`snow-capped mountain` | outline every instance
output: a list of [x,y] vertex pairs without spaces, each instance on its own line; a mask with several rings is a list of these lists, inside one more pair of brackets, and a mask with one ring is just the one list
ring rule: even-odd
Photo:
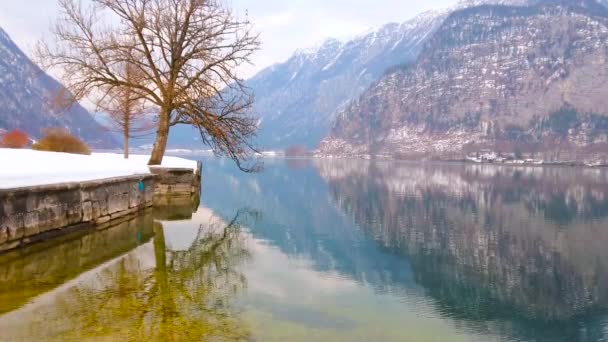
[[450,8],[425,12],[401,24],[391,23],[346,42],[330,39],[316,47],[297,51],[286,62],[274,65],[260,72],[248,82],[256,97],[255,112],[260,122],[259,143],[262,148],[283,148],[293,145],[304,145],[310,148],[316,147],[327,132],[337,113],[345,108],[348,103],[355,99],[389,70],[397,66],[413,63],[418,57],[424,45],[450,14],[456,11],[481,5],[498,5],[525,6],[536,0],[462,0],[457,5]]
[[336,111],[342,108],[351,100],[360,94],[389,69],[394,66],[415,61],[424,43],[439,26],[447,15],[448,11],[430,11],[401,24],[392,23],[345,42],[332,39],[327,40],[318,47],[296,51],[286,62],[274,65],[260,72],[247,82],[255,94],[255,113],[260,119],[259,144],[263,148],[283,148],[292,145],[304,145],[310,148],[316,147],[330,125]]
[[608,9],[594,0],[541,0],[515,6],[489,5],[465,8],[452,13],[427,42],[416,63],[387,74],[344,110],[338,117],[329,136],[321,144],[320,153],[344,155],[386,155],[413,158],[461,158],[468,148],[512,152],[520,150],[549,159],[570,160],[584,158],[590,154],[606,154],[608,141],[608,65]]
[[43,128],[62,127],[68,129],[71,133],[80,137],[93,147],[104,148],[116,147],[117,143],[107,130],[97,123],[86,109],[77,104],[66,111],[52,105],[59,95],[66,91],[60,84],[37,67],[18,47],[10,38],[6,32],[0,28],[0,129],[6,130],[21,129],[35,138],[40,138]]

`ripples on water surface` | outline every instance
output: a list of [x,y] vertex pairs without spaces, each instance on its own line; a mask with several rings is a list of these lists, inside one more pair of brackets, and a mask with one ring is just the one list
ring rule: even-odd
[[72,340],[133,340],[170,341],[215,340],[450,341],[608,341],[608,172],[591,169],[497,167],[488,165],[417,164],[344,160],[295,160],[266,162],[264,173],[255,175],[239,174],[229,162],[204,158],[204,185],[201,208],[190,216],[190,208],[172,208],[162,213],[152,213],[109,229],[75,235],[0,256],[0,341]]

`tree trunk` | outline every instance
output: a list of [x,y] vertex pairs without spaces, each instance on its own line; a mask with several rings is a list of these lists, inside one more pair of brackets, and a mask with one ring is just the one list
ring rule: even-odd
[[171,287],[169,281],[169,271],[167,267],[167,252],[163,226],[159,223],[154,223],[154,231],[155,235],[153,244],[156,264],[155,272],[154,273],[159,292],[161,304],[161,323],[158,329],[158,333],[163,341],[174,341],[174,333],[175,323],[173,319],[176,308]]
[[161,165],[166,149],[167,144],[170,125],[170,110],[162,108],[159,115],[159,120],[155,143],[152,152],[150,160],[148,165]]
[[127,159],[129,158],[129,136],[128,131],[125,130],[124,135],[124,158]]
[[123,145],[124,153],[124,158],[127,159],[129,158],[129,150],[130,122],[129,117],[130,113],[125,112],[124,119],[123,135],[124,143],[123,141],[124,147]]

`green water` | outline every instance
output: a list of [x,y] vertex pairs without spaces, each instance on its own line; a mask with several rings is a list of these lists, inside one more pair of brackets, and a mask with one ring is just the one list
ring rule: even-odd
[[416,164],[346,160],[308,160],[266,161],[264,173],[252,175],[239,173],[228,161],[204,159],[204,186],[201,205],[190,217],[191,207],[164,208],[112,228],[75,234],[0,256],[0,341],[197,341],[201,340],[312,341],[608,341],[608,172],[591,169],[500,167],[485,165]]

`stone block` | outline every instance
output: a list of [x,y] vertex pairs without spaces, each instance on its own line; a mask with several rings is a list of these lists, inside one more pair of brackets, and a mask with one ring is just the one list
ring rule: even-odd
[[92,205],[92,215],[93,219],[99,217],[104,216],[108,214],[108,209],[107,205],[108,201],[108,194],[107,190],[102,186],[97,186],[93,188],[88,188],[84,191],[82,197],[83,201],[91,201]]
[[98,201],[93,200],[91,203],[92,211],[91,220],[94,220],[102,216],[101,213],[100,206]]
[[98,212],[97,217],[99,217],[109,215],[108,201],[108,197],[104,195],[105,196],[96,197],[97,199],[97,204]]
[[121,211],[123,212],[118,212],[110,215],[110,220],[113,221],[126,215],[127,215],[126,211]]
[[20,246],[21,245],[21,241],[20,240],[16,241],[11,241],[9,240],[8,242],[1,244],[0,245],[0,252],[3,252],[11,250],[16,248]]
[[152,203],[155,193],[154,187],[151,183],[150,186],[146,187],[145,191],[144,192],[144,202],[148,204],[148,203]]
[[112,214],[123,211],[128,210],[130,205],[129,197],[129,193],[118,193],[110,196],[108,203],[108,214]]
[[92,200],[91,191],[87,189],[85,190],[81,190],[81,199],[83,202],[90,201]]
[[8,211],[7,209],[9,216],[11,213],[16,214],[23,214],[27,212],[27,195],[21,194],[15,196],[11,196],[8,200],[9,200],[8,205]]
[[111,220],[111,216],[110,215],[106,215],[106,216],[99,217],[95,219],[95,224],[103,224],[109,222]]
[[139,182],[133,182],[129,190],[129,207],[131,208],[136,207],[140,204],[143,199],[144,189],[145,189],[145,185],[142,181],[142,188],[140,191]]
[[[174,169],[150,167],[151,172],[157,175],[156,184],[156,195],[180,195],[191,194],[200,190],[200,168],[194,171],[187,169]],[[199,162],[198,167],[202,166]]]
[[25,214],[24,219],[24,233],[26,237],[33,236],[38,234],[41,232],[40,229],[41,226],[39,220],[39,214],[36,212],[30,212]]
[[137,208],[132,208],[122,211],[115,213],[111,215],[111,220],[113,221],[115,220],[123,217],[132,215],[138,212],[138,208],[136,207]]
[[18,240],[24,237],[25,233],[24,226],[24,214],[14,214],[9,216],[7,221],[8,223],[8,240],[13,241]]
[[192,183],[187,183],[183,184],[180,184],[176,185],[176,187],[175,191],[179,193],[179,194],[190,195],[192,192]]
[[77,205],[71,206],[67,208],[66,209],[66,218],[69,226],[70,225],[75,224],[83,222],[82,218],[83,216],[82,204],[78,203]]
[[93,220],[93,209],[92,202],[88,201],[82,203],[82,221],[85,222],[89,222]]
[[31,195],[26,197],[26,211],[28,212],[32,212],[37,210],[39,206],[39,197],[35,195]]
[[58,203],[66,206],[68,209],[82,205],[81,204],[81,194],[80,190],[76,189],[71,189],[67,190],[55,191],[51,193],[46,196],[51,198],[47,201],[54,203]]
[[49,230],[55,228],[62,227],[68,225],[68,221],[65,206],[61,204],[54,204],[56,205],[46,206],[40,207],[38,211],[38,220],[44,228],[44,230]]
[[53,223],[53,212],[52,208],[46,207],[42,208],[41,206],[38,211],[38,220],[39,224],[42,228],[46,230],[48,226],[49,227],[52,227]]

